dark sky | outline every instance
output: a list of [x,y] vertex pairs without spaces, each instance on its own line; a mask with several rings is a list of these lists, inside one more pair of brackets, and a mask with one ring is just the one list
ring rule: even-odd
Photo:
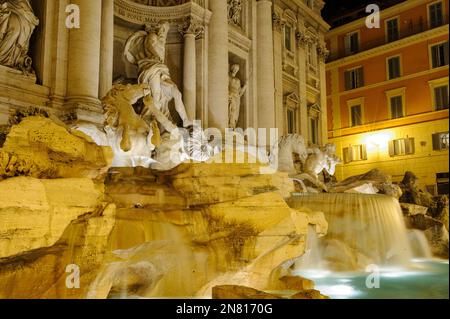
[[351,11],[355,9],[364,8],[370,4],[378,4],[381,8],[386,7],[393,4],[393,3],[405,1],[406,0],[382,0],[384,1],[376,0],[325,0],[325,6],[322,11],[322,15],[327,22],[331,21],[334,18],[346,12]]

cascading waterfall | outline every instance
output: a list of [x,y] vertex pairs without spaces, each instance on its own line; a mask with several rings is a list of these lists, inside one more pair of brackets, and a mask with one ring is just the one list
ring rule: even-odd
[[[408,265],[413,256],[407,230],[405,226],[400,205],[396,199],[383,195],[377,195],[342,193],[334,194],[317,194],[297,195],[292,197],[289,203],[291,207],[301,210],[306,208],[315,211],[323,212],[329,224],[328,234],[323,238],[319,240],[320,244],[316,248],[321,256],[314,266],[310,262],[315,259],[307,255],[299,260],[297,267],[303,269],[324,267],[331,270],[348,271],[352,270],[363,269],[369,264],[386,265]],[[421,247],[424,251],[428,249]]]

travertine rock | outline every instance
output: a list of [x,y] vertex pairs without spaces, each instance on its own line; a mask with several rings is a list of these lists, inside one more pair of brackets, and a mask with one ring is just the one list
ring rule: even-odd
[[298,293],[291,296],[290,298],[293,299],[329,299],[329,297],[321,294],[319,291],[313,289],[309,289],[309,290],[302,291]]
[[220,286],[213,287],[212,292],[212,298],[215,299],[283,299],[279,296],[254,289],[249,287],[233,285],[222,285]]
[[103,192],[103,187],[95,184],[92,180],[84,178],[41,180],[29,177],[18,177],[0,181],[0,258],[11,256],[44,247],[49,247],[55,244],[72,221],[83,215],[94,212],[102,208]]
[[[67,228],[59,240],[52,246],[29,251],[13,257],[0,258],[0,298],[16,299],[31,298],[85,298],[90,284],[96,277],[108,247],[108,238],[115,224],[115,205],[110,204],[100,211],[82,216],[72,222]],[[72,268],[66,268],[70,265],[77,266],[80,274],[79,288],[72,288],[66,284],[73,273]]]
[[112,158],[112,151],[107,147],[101,147],[83,137],[81,133],[73,134],[64,127],[47,118],[38,116],[31,116],[23,119],[19,124],[12,126],[0,152],[0,177],[29,176],[39,178],[78,177],[87,177],[94,178],[107,171]]

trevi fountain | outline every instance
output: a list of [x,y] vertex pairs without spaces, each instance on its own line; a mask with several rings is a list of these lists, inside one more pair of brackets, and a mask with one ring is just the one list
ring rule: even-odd
[[[42,11],[53,12],[63,24],[66,12],[57,13],[64,1],[42,7],[37,6],[38,1],[0,0],[0,64],[1,90],[7,90],[3,83],[38,93],[28,94],[10,88],[11,106],[0,133],[0,298],[94,298],[248,298],[326,299],[331,298],[448,298],[448,203],[445,198],[434,198],[418,190],[413,172],[407,172],[401,184],[393,184],[389,176],[376,169],[338,182],[333,175],[341,161],[333,144],[315,144],[300,134],[288,134],[268,126],[252,131],[250,117],[253,100],[263,113],[267,76],[262,68],[266,53],[244,59],[233,53],[223,59],[220,18],[236,29],[245,22],[246,30],[268,17],[272,23],[269,1],[253,1],[243,12],[239,1],[210,1],[209,11],[203,1],[180,1],[174,7],[128,1],[105,1],[98,7],[90,0],[75,1],[81,9],[101,13],[101,21],[85,12],[79,29],[70,30],[66,39],[53,38],[54,46],[66,47],[67,71],[57,70],[49,75],[33,65],[32,59],[49,59],[48,67],[63,68],[59,50],[52,63],[50,48],[36,57],[29,45],[33,32],[40,27],[39,38],[49,29],[42,19]],[[130,70],[113,79],[103,68],[91,68],[93,59],[103,59],[108,50],[119,51],[118,59]],[[174,39],[184,34],[183,72],[172,61],[177,59]],[[113,28],[123,40],[122,45],[113,48],[104,43],[103,33],[113,33]],[[53,82],[51,102],[40,104],[45,88],[46,75]],[[103,91],[97,102],[89,96],[93,85]],[[60,98],[58,80],[67,83],[66,98]],[[139,24],[132,12],[140,15],[153,14],[146,22]],[[205,23],[210,34],[217,31],[216,38],[206,42]],[[99,37],[102,43],[98,54],[90,53]],[[256,14],[258,21],[239,16],[244,12]],[[217,67],[206,69],[204,56]],[[250,45],[243,37],[235,36],[234,40]],[[209,125],[205,125],[205,107],[209,112]],[[104,64],[117,68],[112,58]],[[208,90],[216,94],[209,98],[203,93]],[[256,114],[259,120],[270,114]]]

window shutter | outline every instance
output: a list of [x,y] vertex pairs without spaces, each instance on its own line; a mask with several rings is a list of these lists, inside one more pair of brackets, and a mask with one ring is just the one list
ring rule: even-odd
[[352,89],[351,86],[351,79],[350,77],[351,73],[350,71],[346,71],[345,74],[345,89],[348,90]]
[[444,65],[448,65],[449,63],[449,42],[445,42],[447,43],[444,43]]
[[363,69],[362,67],[358,69],[358,87],[360,87],[364,86],[364,74]]
[[435,68],[439,66],[439,53],[438,46],[434,46],[431,48],[432,52],[432,67]]
[[361,159],[363,160],[367,160],[367,154],[366,145],[362,144],[361,147]]
[[350,162],[349,155],[349,148],[343,148],[343,153],[344,161],[345,163],[349,163]]
[[392,139],[391,142],[390,140],[388,144],[389,148],[389,155],[392,157],[396,156],[395,155],[394,141]]
[[350,54],[351,50],[350,37],[349,35],[346,35],[344,39],[345,45],[345,52],[346,54]]
[[441,142],[441,137],[439,133],[435,134],[433,134],[432,137],[433,146],[433,150],[441,150],[441,145],[440,140]]
[[414,138],[406,138],[405,141],[405,154],[414,154],[415,152],[415,147]]

